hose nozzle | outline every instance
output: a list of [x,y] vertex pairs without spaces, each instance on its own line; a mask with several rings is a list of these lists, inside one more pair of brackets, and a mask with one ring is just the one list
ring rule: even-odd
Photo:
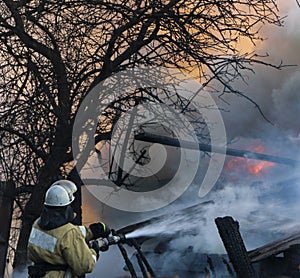
[[101,249],[103,250],[107,249],[110,245],[114,245],[120,243],[124,243],[126,240],[126,236],[123,234],[116,234],[118,235],[114,235],[104,238],[100,238],[98,239],[98,243],[101,251]]

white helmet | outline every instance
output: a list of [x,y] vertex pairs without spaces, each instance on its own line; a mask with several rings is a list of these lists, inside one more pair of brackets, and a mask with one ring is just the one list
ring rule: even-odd
[[46,193],[44,205],[61,207],[64,206],[68,205],[73,202],[74,198],[73,194],[69,194],[68,190],[62,186],[60,185],[52,185],[47,191]]
[[63,179],[61,180],[59,180],[55,182],[51,185],[51,187],[55,185],[58,185],[64,187],[67,191],[69,195],[70,193],[73,197],[73,194],[77,191],[77,187],[76,187],[75,183],[71,182],[73,181]]

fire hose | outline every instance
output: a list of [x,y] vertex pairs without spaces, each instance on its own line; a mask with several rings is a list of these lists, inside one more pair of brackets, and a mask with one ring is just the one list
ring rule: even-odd
[[143,253],[140,246],[135,239],[130,238],[130,239],[126,238],[126,235],[122,234],[118,234],[113,230],[112,229],[111,235],[105,238],[101,238],[97,239],[98,244],[100,249],[100,251],[105,251],[109,249],[109,246],[113,245],[117,245],[124,259],[126,265],[130,273],[132,278],[137,278],[137,275],[133,265],[130,260],[128,256],[127,252],[123,245],[126,244],[129,246],[134,248],[137,252],[136,256],[138,264],[142,273],[143,277],[144,278],[149,278],[148,273],[150,274],[151,278],[155,278],[156,277],[153,270],[150,265]]

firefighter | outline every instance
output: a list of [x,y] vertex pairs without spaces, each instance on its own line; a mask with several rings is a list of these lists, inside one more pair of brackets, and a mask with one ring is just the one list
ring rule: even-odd
[[[35,264],[28,267],[29,277],[34,278],[40,277],[51,278],[66,278],[77,277],[92,272],[99,257],[99,246],[95,240],[100,237],[107,237],[110,233],[110,229],[103,222],[94,223],[88,226],[76,226],[71,223],[74,218],[74,213],[70,204],[74,201],[74,194],[77,189],[73,182],[66,180],[60,180],[51,185],[46,193],[43,210],[40,217],[34,222],[30,236],[28,246],[28,258]],[[92,244],[88,244],[91,240]]]

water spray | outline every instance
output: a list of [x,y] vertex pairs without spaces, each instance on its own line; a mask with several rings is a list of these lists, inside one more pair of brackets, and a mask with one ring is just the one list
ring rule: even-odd
[[142,273],[144,278],[148,278],[148,276],[147,271],[151,276],[152,278],[156,277],[153,270],[150,265],[143,253],[140,246],[135,239],[131,237],[129,239],[126,234],[118,233],[115,232],[117,231],[112,230],[111,235],[105,238],[101,238],[97,239],[97,241],[101,251],[107,251],[111,245],[118,245],[120,251],[124,259],[126,265],[130,273],[132,278],[137,278],[137,275],[133,265],[130,260],[128,256],[127,252],[123,245],[123,244],[127,244],[128,246],[132,247],[137,251],[137,255],[136,255],[138,262],[138,264]]

